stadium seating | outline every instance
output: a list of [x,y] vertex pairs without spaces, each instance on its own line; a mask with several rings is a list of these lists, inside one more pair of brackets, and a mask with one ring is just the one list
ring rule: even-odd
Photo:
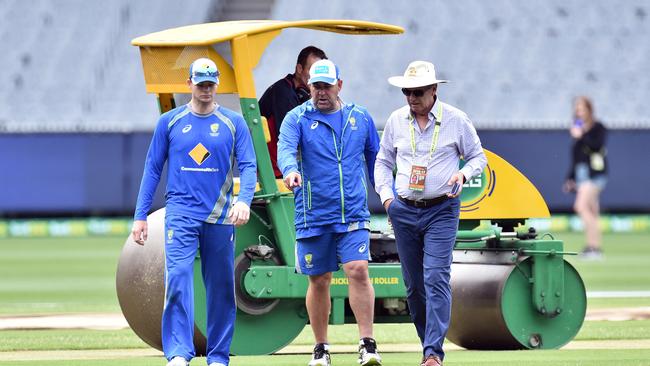
[[300,45],[311,43],[323,48],[331,58],[341,66],[345,81],[343,98],[367,105],[380,123],[404,101],[400,93],[386,83],[387,76],[401,74],[410,60],[427,59],[435,63],[441,76],[453,81],[440,89],[441,98],[467,112],[479,128],[565,128],[571,113],[571,97],[583,93],[592,96],[599,116],[612,128],[650,128],[650,105],[646,101],[650,95],[649,61],[650,47],[650,3],[640,0],[620,2],[603,0],[550,1],[482,0],[392,2],[368,0],[348,1],[341,0],[318,3],[277,0],[272,15],[274,19],[348,18],[377,21],[400,25],[406,29],[405,34],[397,37],[348,37],[337,35],[319,35],[311,39],[302,33],[293,33],[289,36],[278,37],[258,71],[257,86],[259,92],[283,73],[277,70],[290,71]]
[[0,129],[7,131],[124,131],[153,129],[158,112],[155,97],[145,93],[138,50],[129,44],[133,37],[172,27],[205,22],[208,18],[208,11],[214,3],[197,0],[176,1],[170,0],[151,2],[120,0],[106,2],[71,0],[37,0],[31,1],[5,0],[0,8],[0,36],[5,52],[0,61],[0,68],[4,71],[0,77]]
[[[301,45],[313,44],[322,48],[341,66],[345,82],[342,97],[367,106],[374,115],[380,127],[391,111],[403,103],[401,94],[385,82],[388,76],[400,74],[411,59],[427,59],[435,63],[441,76],[453,82],[440,88],[440,97],[468,112],[479,128],[565,128],[571,113],[571,97],[580,94],[592,95],[599,116],[612,128],[650,128],[650,105],[646,101],[650,95],[650,4],[646,1],[574,0],[523,1],[509,0],[411,1],[407,3],[368,0],[319,2],[276,0],[270,17],[274,19],[362,19],[401,25],[407,30],[403,36],[356,37],[301,30],[287,30],[273,42],[256,71],[256,86],[259,95],[273,82],[292,70]],[[158,112],[155,96],[145,94],[137,48],[130,45],[130,40],[137,36],[171,27],[211,21],[220,2],[162,0],[155,3],[123,0],[104,2],[73,0],[4,0],[0,9],[0,39],[5,50],[0,62],[0,131],[116,131],[151,130]]]

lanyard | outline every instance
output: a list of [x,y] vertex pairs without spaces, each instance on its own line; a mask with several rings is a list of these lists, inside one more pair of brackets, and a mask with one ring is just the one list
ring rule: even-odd
[[332,133],[334,145],[336,156],[339,162],[341,162],[343,151],[343,137],[345,129],[350,119],[351,113],[352,115],[352,110],[351,110],[345,123],[343,121],[344,116],[342,107],[340,110],[341,120],[340,119],[341,125],[340,147],[340,151],[337,142],[336,135],[333,128],[332,129]]
[[[437,147],[438,140],[440,127],[442,118],[442,105],[440,102],[438,105],[438,111],[436,118],[433,134],[429,155],[429,162],[433,155],[433,154]],[[415,159],[416,155],[415,129],[412,122],[409,125],[410,134],[412,151],[413,155],[413,159]],[[417,120],[414,121],[417,122]]]

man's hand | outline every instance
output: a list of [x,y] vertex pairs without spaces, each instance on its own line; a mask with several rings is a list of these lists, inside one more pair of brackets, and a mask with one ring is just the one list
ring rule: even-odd
[[246,224],[250,217],[250,207],[243,202],[237,201],[233,206],[228,217],[230,222],[231,223],[236,226],[240,226]]
[[461,194],[463,187],[465,177],[464,176],[462,172],[459,171],[453,175],[450,179],[447,184],[449,186],[453,186],[456,182],[459,186],[458,189],[455,193],[455,194],[451,193],[447,193],[447,197],[453,198],[457,197]]
[[148,228],[146,220],[136,220],[133,222],[132,233],[132,237],[135,242],[140,245],[144,245],[144,243],[148,237]]
[[386,212],[388,212],[388,210],[390,206],[394,199],[390,198],[386,200],[383,204]]
[[[392,198],[390,198],[386,200],[383,204],[386,212],[388,213],[388,210],[394,199]],[[388,223],[392,228],[392,222],[390,216],[387,217]]]
[[296,187],[298,187],[302,185],[302,179],[300,173],[296,172],[291,172],[283,180],[286,187],[291,190]]

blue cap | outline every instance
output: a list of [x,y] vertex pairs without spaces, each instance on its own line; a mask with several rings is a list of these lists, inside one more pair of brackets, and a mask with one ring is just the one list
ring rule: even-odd
[[219,83],[219,78],[218,78],[220,74],[217,68],[215,63],[211,60],[207,58],[199,58],[192,63],[189,70],[189,75],[190,79],[194,85],[196,85],[202,82],[211,82],[217,84]]
[[338,67],[331,61],[327,59],[323,59],[317,61],[313,63],[309,71],[310,77],[307,84],[312,84],[318,82],[323,82],[332,85],[336,84],[339,79],[340,81],[340,75]]

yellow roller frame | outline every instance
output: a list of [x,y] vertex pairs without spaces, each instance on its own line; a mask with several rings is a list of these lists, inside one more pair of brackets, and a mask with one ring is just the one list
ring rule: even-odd
[[[267,20],[257,21],[249,20],[200,24],[175,28],[153,33],[132,40],[132,44],[140,48],[147,93],[188,93],[186,82],[188,76],[187,71],[192,61],[201,57],[207,57],[215,61],[221,74],[219,87],[216,93],[238,93],[241,98],[256,98],[252,70],[257,66],[263,53],[270,43],[284,28],[302,28],[346,34],[399,34],[404,32],[401,27],[373,22],[349,20],[319,20],[281,21]],[[229,42],[232,56],[232,66],[212,46],[224,42]]]

